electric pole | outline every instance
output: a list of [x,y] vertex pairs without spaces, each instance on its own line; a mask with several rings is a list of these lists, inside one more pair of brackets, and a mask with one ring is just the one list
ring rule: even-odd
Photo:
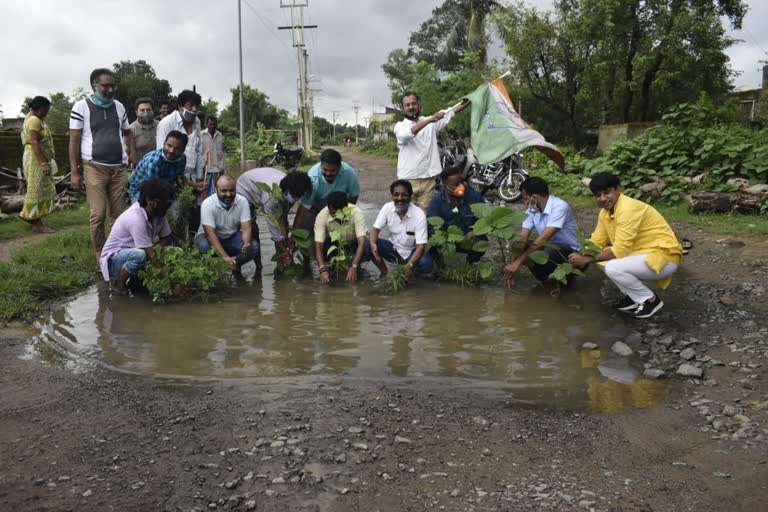
[[365,130],[364,135],[367,140],[368,134],[369,117],[365,117],[363,118],[365,125]]
[[333,119],[333,124],[332,128],[333,132],[333,140],[335,144],[336,128],[336,118],[340,111],[332,111]]
[[280,8],[290,8],[291,18],[291,26],[278,26],[280,30],[290,29],[292,33],[292,44],[297,50],[299,73],[299,100],[300,105],[299,114],[302,121],[302,132],[301,136],[302,144],[307,151],[311,148],[312,140],[312,119],[311,106],[308,91],[308,53],[305,48],[304,29],[317,28],[317,25],[304,25],[303,9],[308,6],[308,0],[280,0]]
[[360,109],[359,102],[358,100],[353,100],[353,107],[355,114],[355,144],[359,146],[358,127],[358,113]]

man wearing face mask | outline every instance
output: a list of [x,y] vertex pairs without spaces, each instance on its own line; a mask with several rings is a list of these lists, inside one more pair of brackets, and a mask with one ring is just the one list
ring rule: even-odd
[[177,99],[177,110],[165,117],[158,125],[156,140],[157,148],[162,146],[169,132],[175,130],[187,134],[188,142],[185,150],[186,160],[185,176],[191,181],[195,182],[195,187],[199,192],[204,189],[203,179],[205,162],[202,148],[201,133],[201,125],[197,115],[201,102],[201,96],[192,90],[182,90]]
[[[410,202],[413,191],[410,181],[398,179],[391,184],[390,189],[393,200],[382,207],[369,233],[369,248],[370,254],[365,255],[371,258],[380,270],[382,275],[387,274],[387,268],[384,260],[405,264],[408,268],[407,277],[411,277],[417,273],[431,273],[433,268],[433,261],[431,255],[425,250],[428,239],[427,220],[423,211]],[[390,235],[389,240],[379,238],[379,233],[384,227],[388,228]]]
[[402,96],[401,102],[405,119],[396,124],[394,130],[399,150],[397,169],[397,179],[406,179],[411,182],[413,189],[413,203],[426,213],[432,198],[435,194],[436,183],[435,178],[442,170],[437,142],[437,135],[450,121],[455,115],[463,110],[469,103],[465,102],[450,110],[440,111],[429,117],[420,117],[419,95],[409,91]]
[[312,182],[312,193],[301,198],[294,221],[294,227],[306,229],[312,232],[314,225],[315,217],[327,204],[328,195],[335,191],[341,191],[347,194],[348,203],[356,205],[360,192],[360,185],[354,169],[342,160],[340,153],[332,149],[325,149],[321,154],[319,163],[314,165],[307,173]]
[[258,240],[252,238],[252,222],[248,202],[246,198],[236,193],[236,179],[226,174],[219,177],[215,185],[216,194],[205,199],[201,205],[201,225],[195,237],[195,243],[200,253],[206,254],[213,248],[222,258],[238,272],[243,264],[256,259],[257,269],[261,269],[259,246]]
[[[514,286],[516,273],[522,265],[528,266],[533,275],[541,282],[546,282],[559,263],[565,262],[570,254],[581,249],[576,232],[578,227],[570,207],[565,201],[549,193],[548,185],[543,179],[536,177],[529,177],[521,184],[522,196],[527,208],[528,218],[523,222],[519,242],[509,263],[504,268],[505,285],[510,289]],[[538,264],[529,259],[529,254],[539,250],[549,253],[549,260],[543,264]],[[535,229],[537,236],[531,243],[528,235]],[[558,248],[541,246],[546,243]]]
[[[236,188],[237,194],[247,199],[250,205],[254,229],[256,225],[255,220],[257,212],[263,212],[266,217],[266,223],[275,246],[276,253],[280,255],[280,263],[287,266],[293,262],[292,254],[293,242],[289,237],[288,222],[287,217],[294,204],[303,197],[310,194],[313,188],[312,182],[307,173],[300,171],[293,171],[287,174],[277,169],[271,168],[256,168],[245,172],[238,178]],[[279,187],[283,200],[279,200],[271,194],[261,191],[257,188],[256,183],[263,183],[271,189],[276,183]]]
[[[466,236],[466,241],[456,250],[467,254],[467,261],[471,263],[477,262],[484,253],[471,250],[472,245],[480,239],[487,240],[487,236],[477,237],[473,231],[473,226],[477,219],[471,209],[472,204],[485,202],[482,194],[471,188],[466,186],[458,168],[452,167],[447,167],[440,173],[440,179],[444,189],[437,193],[431,200],[427,214],[427,218],[432,217],[441,217],[444,222],[443,228],[446,229],[452,225],[458,226]],[[430,224],[428,228],[430,236],[434,233],[434,227]]]
[[91,72],[90,83],[95,95],[80,100],[73,105],[70,115],[69,163],[71,172],[71,187],[78,191],[81,186],[81,177],[77,167],[78,155],[83,159],[83,176],[86,186],[86,196],[90,212],[89,221],[91,238],[98,259],[105,241],[105,221],[108,206],[113,224],[125,208],[125,191],[128,178],[126,164],[131,167],[137,163],[135,144],[124,106],[114,98],[117,87],[113,73],[110,69],[100,68]]
[[137,119],[129,125],[133,134],[135,142],[138,160],[140,161],[148,152],[156,150],[156,133],[159,122],[154,119],[153,102],[152,98],[138,98],[135,103],[136,113]]
[[148,153],[138,164],[129,181],[128,193],[132,203],[139,199],[141,183],[152,178],[158,178],[168,182],[174,187],[174,198],[177,191],[177,185],[180,180],[185,180],[184,175],[186,163],[186,157],[184,153],[188,140],[185,134],[175,130],[170,132],[166,138],[162,148]]
[[104,281],[114,280],[113,284],[114,290],[121,294],[128,294],[126,285],[128,278],[136,274],[153,256],[154,239],[159,236],[161,246],[171,241],[171,230],[165,216],[173,195],[173,188],[166,180],[150,179],[141,184],[139,200],[118,217],[111,229],[110,234],[103,248],[99,262]]

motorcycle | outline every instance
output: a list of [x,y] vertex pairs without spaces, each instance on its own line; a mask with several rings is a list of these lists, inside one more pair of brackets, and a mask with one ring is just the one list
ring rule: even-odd
[[520,186],[528,176],[525,167],[522,153],[515,153],[500,161],[485,165],[479,164],[472,148],[467,148],[462,139],[453,135],[454,145],[450,146],[439,144],[441,163],[444,168],[450,166],[459,168],[465,181],[484,195],[490,190],[495,189],[499,198],[507,202],[512,202],[518,200],[522,194]]
[[261,167],[273,167],[276,165],[281,165],[288,169],[295,169],[301,161],[303,157],[304,147],[300,146],[289,148],[284,148],[282,144],[279,142],[275,144],[273,153],[267,155],[262,158],[260,162]]

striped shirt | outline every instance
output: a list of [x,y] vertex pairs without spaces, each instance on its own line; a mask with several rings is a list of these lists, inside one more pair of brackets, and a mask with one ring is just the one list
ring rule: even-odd
[[98,164],[108,166],[123,166],[127,161],[127,154],[122,135],[122,130],[130,130],[125,107],[116,99],[110,107],[105,109],[98,106],[88,97],[75,103],[71,109],[69,125],[70,130],[81,130],[81,156],[83,161],[92,161]]
[[159,149],[147,153],[140,161],[131,175],[129,183],[128,194],[131,199],[138,199],[140,194],[140,187],[143,182],[151,178],[157,178],[165,180],[172,184],[174,184],[178,178],[184,175],[186,161],[186,157],[182,154],[176,161],[170,161],[164,156],[163,149]]

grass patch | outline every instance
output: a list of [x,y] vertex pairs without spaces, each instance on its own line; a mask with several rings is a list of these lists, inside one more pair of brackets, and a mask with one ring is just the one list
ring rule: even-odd
[[[690,213],[687,200],[673,204],[667,204],[656,202],[652,203],[667,221],[672,222],[689,224],[708,232],[717,233],[722,233],[768,235],[768,216],[756,214],[751,215],[739,214],[701,213]],[[581,183],[581,178],[576,175],[563,173],[544,167],[537,167],[529,170],[530,175],[540,177],[547,181],[551,193],[566,201],[574,208],[598,208],[588,188]]]
[[371,139],[366,141],[357,149],[360,153],[387,159],[392,166],[396,168],[399,152],[396,141],[393,139],[388,139],[377,141]]
[[[89,210],[87,204],[83,198],[75,207],[57,210],[42,219],[46,226],[55,229],[62,229],[68,227],[77,225],[84,226],[88,226]],[[8,240],[28,235],[33,233],[28,223],[20,218],[16,217],[15,218],[3,221],[0,221],[0,240]]]
[[64,233],[58,233],[47,237],[38,244],[20,249],[9,262],[0,262],[0,321],[6,322],[14,318],[29,318],[44,304],[77,291],[94,282],[97,277],[95,256],[92,249],[89,230],[87,225]]

